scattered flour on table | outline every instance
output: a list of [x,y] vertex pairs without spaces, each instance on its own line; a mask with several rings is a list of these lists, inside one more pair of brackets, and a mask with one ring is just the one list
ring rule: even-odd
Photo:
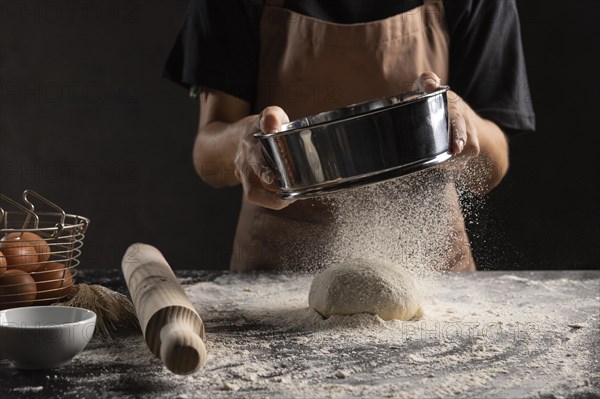
[[600,395],[598,316],[600,281],[553,280],[538,282],[521,273],[517,279],[508,276],[482,278],[477,275],[443,275],[424,298],[425,316],[419,321],[386,321],[368,314],[323,318],[308,307],[307,298],[312,277],[298,274],[261,275],[228,274],[213,281],[186,286],[186,291],[206,324],[208,358],[205,367],[192,376],[176,376],[170,373],[149,353],[141,337],[130,337],[107,345],[97,342],[79,356],[72,366],[75,371],[79,364],[92,364],[97,371],[95,376],[70,377],[72,384],[97,384],[103,387],[98,397],[111,397],[125,385],[138,387],[138,395],[161,397],[218,398],[381,398],[450,397],[493,398],[557,396],[574,393]]

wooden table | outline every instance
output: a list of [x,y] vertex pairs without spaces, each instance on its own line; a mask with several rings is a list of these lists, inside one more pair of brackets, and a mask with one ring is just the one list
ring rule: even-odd
[[[206,324],[208,357],[206,367],[193,376],[182,377],[171,374],[147,350],[140,334],[127,335],[110,342],[93,339],[88,348],[69,365],[61,369],[42,371],[20,371],[0,359],[0,398],[24,397],[57,398],[138,398],[341,398],[420,397],[513,398],[562,397],[585,398],[600,397],[600,271],[482,272],[444,275],[431,285],[431,291],[425,299],[425,319],[412,322],[383,322],[369,315],[321,320],[305,305],[310,276],[290,274],[233,274],[225,272],[177,271],[178,276]],[[118,291],[127,292],[119,269],[106,271],[80,271],[79,282],[101,284]]]

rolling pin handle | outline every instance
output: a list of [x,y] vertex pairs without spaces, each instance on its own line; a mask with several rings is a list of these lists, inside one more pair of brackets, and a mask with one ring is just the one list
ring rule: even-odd
[[198,335],[190,326],[179,323],[169,323],[162,327],[160,334],[161,345],[160,346],[160,358],[168,369],[177,374],[185,375],[194,373],[205,364],[207,353],[204,343]]

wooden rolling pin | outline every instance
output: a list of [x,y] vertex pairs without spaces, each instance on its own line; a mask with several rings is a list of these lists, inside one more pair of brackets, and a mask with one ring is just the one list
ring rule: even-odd
[[152,246],[140,243],[134,243],[128,248],[122,260],[122,269],[128,289],[131,295],[138,319],[147,344],[152,353],[161,359],[167,368],[174,373],[184,375],[193,373],[203,366],[207,355],[204,343],[204,327],[203,322],[191,303],[166,260],[160,251]]

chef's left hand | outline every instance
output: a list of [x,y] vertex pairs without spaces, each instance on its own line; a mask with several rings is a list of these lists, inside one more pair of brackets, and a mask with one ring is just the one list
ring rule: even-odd
[[[474,157],[479,155],[480,151],[476,119],[478,116],[468,104],[459,96],[454,92],[449,90],[447,94],[448,98],[449,119],[451,128],[451,141],[450,150],[455,155]],[[441,79],[434,73],[430,71],[421,74],[413,85],[415,90],[420,89],[427,93],[433,92],[441,87]]]

